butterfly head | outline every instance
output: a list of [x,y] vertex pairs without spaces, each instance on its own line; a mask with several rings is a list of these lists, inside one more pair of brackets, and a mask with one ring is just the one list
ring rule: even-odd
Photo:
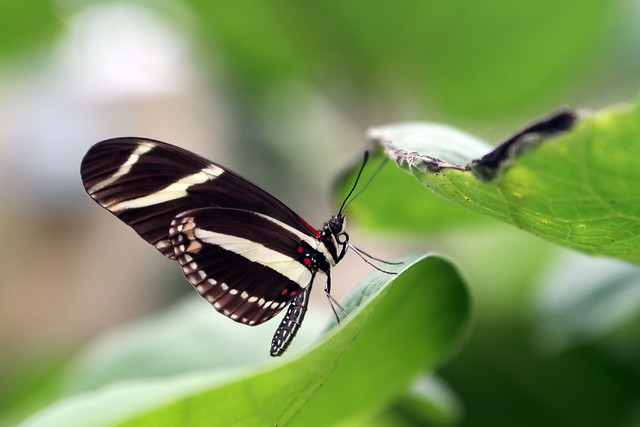
[[346,218],[343,214],[339,214],[331,217],[331,219],[325,224],[325,228],[331,236],[333,236],[338,244],[343,245],[348,241],[348,236],[345,230],[346,228]]

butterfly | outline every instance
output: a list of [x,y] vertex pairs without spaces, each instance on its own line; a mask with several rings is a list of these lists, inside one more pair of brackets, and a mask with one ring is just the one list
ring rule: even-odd
[[166,257],[178,261],[187,280],[216,310],[234,321],[252,326],[260,324],[274,317],[289,304],[288,310],[273,336],[270,352],[271,356],[279,356],[283,354],[297,333],[307,310],[311,290],[316,274],[320,272],[326,275],[325,293],[338,320],[336,308],[346,315],[345,311],[331,295],[331,268],[341,261],[350,247],[370,264],[362,255],[384,262],[361,251],[349,243],[349,236],[345,230],[344,205],[355,189],[368,158],[367,153],[354,185],[337,214],[331,217],[320,229],[316,229],[278,199],[227,168],[177,146],[147,138],[125,137],[105,140],[94,145],[88,151],[81,162],[81,177],[86,191],[97,203],[134,229],[140,236]]

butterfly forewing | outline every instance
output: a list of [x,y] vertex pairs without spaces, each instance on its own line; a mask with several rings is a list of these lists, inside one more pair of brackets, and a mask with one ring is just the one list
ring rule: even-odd
[[310,238],[294,230],[285,227],[276,220],[251,211],[223,208],[203,208],[182,213],[173,220],[169,233],[170,240],[185,275],[198,292],[220,312],[236,321],[252,325],[262,323],[277,314],[292,299],[311,281],[312,273],[304,264],[298,251],[300,241]]
[[276,219],[306,235],[313,236],[318,233],[289,208],[273,196],[227,169],[193,153],[175,146],[157,141],[139,138],[116,138],[98,143],[89,150],[82,161],[81,172],[83,183],[89,195],[101,205],[129,225],[142,237],[169,258],[174,258],[173,249],[168,239],[168,226],[179,213],[196,208],[217,207],[243,209],[263,214]]

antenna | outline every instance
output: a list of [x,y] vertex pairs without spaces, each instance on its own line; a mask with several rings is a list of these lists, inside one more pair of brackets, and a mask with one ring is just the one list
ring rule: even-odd
[[375,177],[386,163],[388,160],[387,156],[384,159],[369,178],[362,188],[352,197],[351,196],[356,188],[362,173],[368,161],[369,157],[369,152],[365,151],[362,165],[357,175],[355,182],[347,196],[345,198],[338,212],[338,216],[341,216],[342,212],[351,204],[351,202],[361,195],[371,183]]
[[369,152],[365,150],[363,161],[361,166],[354,183],[351,189],[348,194],[345,198],[338,212],[337,216],[340,217],[343,210],[347,201],[354,191],[355,190],[359,180],[369,158]]
[[[343,210],[347,208],[353,201],[362,194],[371,183],[375,177],[381,170],[388,160],[387,156],[384,159],[372,174],[362,188],[352,197],[351,197],[356,188],[369,157],[369,152],[365,150],[363,161],[354,183],[348,194],[345,198],[338,212],[337,216],[341,218]],[[381,268],[371,262],[371,260],[383,263],[389,265],[399,265],[404,263],[402,262],[392,262],[379,259],[356,247],[349,242],[348,235],[344,243],[347,247],[352,249],[361,259],[379,271],[383,273],[394,275],[399,273],[389,271]],[[332,308],[337,319],[338,318],[337,313],[333,307],[334,301],[340,309],[344,312],[340,306],[329,294],[328,296],[332,304]]]

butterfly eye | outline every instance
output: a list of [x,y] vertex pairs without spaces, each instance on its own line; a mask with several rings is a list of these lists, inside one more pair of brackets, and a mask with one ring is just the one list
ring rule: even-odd
[[344,245],[349,241],[349,235],[345,232],[341,232],[341,233],[337,235],[337,240],[339,244]]

